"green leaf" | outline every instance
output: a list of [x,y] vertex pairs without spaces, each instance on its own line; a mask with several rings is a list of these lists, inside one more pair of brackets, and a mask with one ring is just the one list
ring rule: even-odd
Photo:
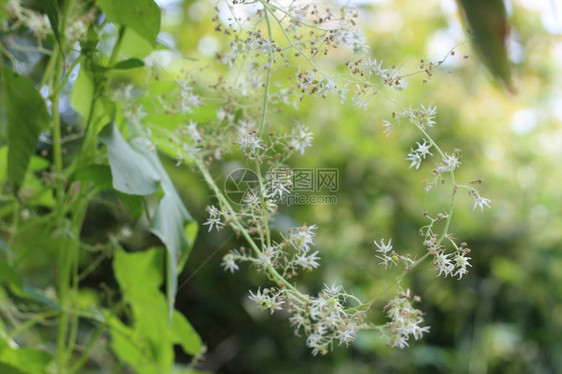
[[140,137],[132,140],[130,144],[125,140],[115,125],[107,125],[100,134],[100,140],[107,145],[114,189],[128,194],[137,195],[147,195],[156,192],[159,182],[164,194],[150,222],[150,229],[162,242],[168,251],[167,270],[167,294],[169,302],[169,318],[172,319],[173,303],[177,289],[177,278],[191,251],[197,230],[197,225],[185,207],[172,182],[162,164],[152,144],[148,139]]
[[52,360],[52,356],[46,352],[38,350],[25,348],[20,348],[18,349],[10,347],[6,341],[0,339],[0,362],[26,373],[35,374],[42,373],[46,373],[46,367]]
[[125,60],[124,60],[117,63],[112,67],[112,69],[121,70],[125,70],[132,69],[144,66],[144,62],[141,60],[137,58],[133,58]]
[[123,36],[122,41],[121,47],[120,51],[125,55],[130,57],[139,58],[143,58],[150,54],[154,49],[154,44],[150,42],[145,39],[132,29],[126,29]]
[[21,291],[23,287],[23,283],[21,278],[17,272],[4,260],[0,259],[0,284],[5,282],[14,287],[18,290]]
[[108,165],[91,164],[87,166],[80,169],[72,175],[70,179],[73,181],[84,181],[94,183],[101,191],[105,190],[109,190],[113,188],[112,181],[111,171]]
[[509,26],[505,5],[503,0],[458,0],[462,15],[473,35],[473,43],[483,62],[494,77],[502,82],[508,90],[513,91],[511,76],[511,66],[508,58],[507,47],[507,38]]
[[97,0],[97,3],[106,15],[109,21],[120,24],[133,30],[153,45],[160,29],[160,24],[161,14],[160,9],[156,3],[152,0]]
[[31,156],[35,153],[40,132],[48,127],[49,117],[45,103],[38,91],[28,79],[4,67],[1,76],[6,113],[8,148],[8,180],[18,188],[25,178]]
[[[42,0],[43,9],[47,15],[56,40],[60,44],[59,22],[58,11],[58,5],[56,0]],[[62,53],[62,48],[61,51]]]
[[149,195],[155,193],[158,189],[160,179],[158,174],[153,168],[144,155],[131,147],[121,134],[114,124],[109,124],[99,133],[99,138],[107,147],[112,177],[113,185],[116,190],[133,195]]
[[[163,251],[157,247],[141,252],[129,253],[122,251],[116,253],[113,264],[115,276],[121,288],[125,299],[131,306],[134,318],[133,329],[121,325],[130,337],[140,344],[146,343],[146,347],[138,346],[131,346],[130,341],[121,341],[117,338],[115,347],[119,356],[124,356],[124,360],[136,368],[143,365],[143,360],[157,363],[162,372],[170,372],[173,362],[173,344],[180,344],[186,353],[193,354],[199,353],[201,349],[201,342],[198,335],[183,315],[174,310],[170,324],[167,315],[166,301],[159,289],[163,281],[162,271],[163,265]],[[138,354],[138,349],[145,350],[145,354]]]
[[70,104],[82,117],[86,118],[89,116],[94,95],[95,88],[93,76],[92,72],[85,68],[85,65],[82,65],[79,73],[73,87],[70,99]]
[[174,311],[170,330],[173,343],[179,344],[186,353],[194,355],[200,352],[202,347],[201,339],[189,322],[181,313]]
[[[151,145],[150,141],[144,138],[136,138],[131,142],[134,148],[140,153],[144,155],[154,170],[156,170],[160,178],[164,196],[161,200],[156,211],[150,223],[150,229],[162,242],[165,246],[168,252],[167,292],[170,303],[170,307],[173,308],[173,300],[177,291],[177,279],[178,275],[186,261],[193,245],[194,236],[189,238],[186,231],[186,226],[190,223],[195,224],[193,219],[185,207],[172,182],[159,159],[157,154]],[[172,312],[170,308],[170,319]]]

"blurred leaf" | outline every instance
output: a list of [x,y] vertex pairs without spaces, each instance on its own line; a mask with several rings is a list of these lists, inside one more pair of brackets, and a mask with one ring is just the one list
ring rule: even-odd
[[509,27],[505,5],[503,0],[457,0],[462,10],[461,12],[467,24],[473,35],[473,42],[476,49],[485,65],[495,78],[503,82],[508,90],[513,91],[511,76],[511,68],[507,53],[507,40]]
[[4,260],[0,259],[0,284],[5,282],[16,288],[16,289],[21,291],[23,286],[22,280],[18,273]]
[[125,60],[124,60],[117,63],[112,67],[112,69],[121,70],[125,70],[132,69],[144,66],[144,62],[141,60],[137,58],[133,58]]
[[155,193],[158,189],[160,177],[148,161],[145,156],[131,147],[121,134],[114,124],[109,124],[99,133],[99,138],[107,147],[114,189],[132,195],[149,195]]
[[[42,0],[43,9],[47,15],[56,40],[60,44],[59,22],[58,11],[58,5],[56,0]],[[62,48],[61,51],[62,54]]]
[[125,55],[130,57],[139,58],[143,58],[150,54],[154,49],[154,45],[145,39],[132,29],[126,29],[123,36],[121,47],[121,52]]
[[97,0],[97,3],[106,15],[108,20],[122,25],[132,29],[153,45],[160,30],[160,19],[161,15],[160,9],[156,3],[152,0]]
[[90,182],[94,184],[101,190],[109,190],[113,188],[112,181],[111,171],[108,165],[91,164],[84,167],[80,169],[73,174],[70,179],[73,181],[83,181]]
[[2,363],[0,363],[0,373],[5,374],[25,374],[25,372],[18,369],[10,365]]
[[92,72],[85,68],[85,65],[82,65],[77,78],[73,86],[70,101],[70,103],[75,110],[84,118],[88,118],[93,100],[95,87]]
[[3,89],[3,94],[6,113],[8,148],[8,180],[18,188],[24,180],[31,156],[35,153],[41,130],[48,127],[49,117],[45,103],[38,91],[28,79],[6,68],[3,68],[1,77]]
[[0,362],[8,365],[25,373],[36,374],[46,373],[46,367],[52,361],[52,356],[46,352],[33,349],[21,348],[17,349],[10,347],[6,341],[0,340]]

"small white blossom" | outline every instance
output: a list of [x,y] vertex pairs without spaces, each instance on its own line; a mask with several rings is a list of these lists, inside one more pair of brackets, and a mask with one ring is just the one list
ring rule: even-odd
[[308,131],[308,127],[305,127],[302,123],[297,123],[297,127],[292,130],[292,134],[291,138],[289,142],[289,147],[298,151],[302,154],[304,154],[305,149],[312,145],[313,133]]
[[390,136],[392,129],[392,125],[389,121],[385,120],[384,120],[381,126],[383,126],[384,127],[383,134],[387,135],[386,136],[386,137]]
[[448,275],[452,275],[455,267],[450,258],[450,254],[446,254],[442,252],[436,255],[434,261],[434,265],[437,270],[439,270],[439,272],[437,276],[441,276],[442,273],[446,278]]
[[444,166],[445,166],[447,171],[452,170],[454,170],[461,164],[457,155],[453,153],[454,154],[445,154],[445,156],[443,159]]
[[378,249],[377,252],[382,252],[380,253],[386,254],[392,250],[392,239],[389,239],[387,243],[385,245],[384,240],[385,239],[381,239],[380,244],[375,241],[374,242],[374,243]]
[[223,225],[224,227],[224,223],[221,222],[220,217],[220,212],[216,207],[212,206],[211,206],[207,208],[207,209],[209,213],[209,217],[208,220],[202,225],[208,225],[209,227],[209,232],[211,231],[214,226],[218,231]]
[[335,337],[340,340],[339,341],[339,345],[343,344],[344,342],[346,346],[349,346],[349,343],[353,342],[355,339],[357,335],[357,330],[354,328],[345,328],[347,329],[337,331]]
[[433,155],[429,150],[432,146],[432,144],[426,142],[426,139],[423,139],[423,143],[416,142],[417,146],[418,146],[415,152],[418,153],[424,160],[426,156],[429,155],[433,156]]
[[275,199],[276,195],[280,200],[284,194],[290,194],[290,192],[287,188],[284,183],[279,180],[273,180],[263,193],[263,194],[267,199],[271,198]]
[[239,141],[235,142],[235,143],[239,145],[239,149],[245,152],[249,151],[254,152],[258,149],[264,149],[262,140],[255,135],[255,133],[250,134],[252,135],[246,135],[241,137]]
[[472,259],[461,254],[460,254],[455,257],[455,264],[457,268],[457,270],[454,275],[455,276],[459,275],[459,279],[461,279],[463,275],[464,275],[468,273],[467,266],[473,266],[469,264],[469,260]]
[[263,310],[269,309],[272,315],[275,310],[282,310],[282,304],[284,304],[284,301],[279,300],[279,298],[274,295],[270,296],[263,292],[263,294],[259,287],[255,295],[251,290],[249,298],[253,301]]
[[305,269],[317,268],[320,265],[317,261],[321,258],[317,256],[318,252],[319,251],[314,252],[310,254],[304,253],[297,254],[294,261],[296,265],[297,265]]
[[202,141],[202,138],[200,133],[197,128],[197,123],[191,120],[190,120],[188,125],[186,125],[186,128],[189,135],[193,141],[197,143]]
[[223,262],[222,260],[221,266],[223,266],[225,271],[229,271],[234,274],[234,271],[239,270],[239,266],[236,263],[234,257],[232,253],[229,253],[223,257]]
[[479,206],[480,208],[482,213],[485,205],[487,207],[489,208],[491,207],[489,203],[491,203],[491,200],[478,195],[474,200],[473,210],[474,210]]
[[290,229],[290,235],[289,240],[294,247],[300,252],[309,252],[310,246],[314,244],[313,239],[315,235],[314,230],[317,229],[317,225],[305,226]]
[[408,154],[408,157],[404,158],[406,159],[404,160],[411,161],[409,168],[415,167],[418,170],[421,164],[422,158],[420,154],[416,152],[413,152]]

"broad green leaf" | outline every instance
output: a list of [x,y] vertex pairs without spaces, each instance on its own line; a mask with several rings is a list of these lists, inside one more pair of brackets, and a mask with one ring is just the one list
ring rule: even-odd
[[6,112],[8,148],[8,180],[18,188],[25,178],[31,156],[35,153],[40,132],[48,127],[49,117],[45,103],[38,91],[28,79],[6,68],[2,68],[2,77],[3,95]]
[[508,90],[513,91],[511,76],[511,66],[508,58],[507,49],[507,41],[509,26],[504,0],[457,0],[461,10],[464,20],[467,24],[473,35],[473,43],[482,60],[493,76],[501,81],[505,85]]
[[[123,251],[116,253],[113,265],[115,276],[122,290],[125,299],[131,306],[134,318],[134,324],[131,333],[136,332],[136,341],[146,342],[148,349],[147,354],[152,355],[152,362],[158,363],[159,368],[165,372],[169,372],[174,361],[173,350],[173,344],[180,344],[186,353],[197,354],[201,348],[200,338],[183,315],[174,310],[171,323],[168,319],[166,299],[159,289],[163,281],[162,271],[164,255],[162,249],[154,248],[142,252],[130,253]],[[121,344],[120,348],[123,353],[134,348],[127,344]],[[136,357],[135,361],[139,360],[135,353],[130,353],[131,357]]]
[[130,59],[124,60],[117,63],[112,67],[112,69],[119,70],[125,70],[132,69],[144,66],[144,62],[141,60],[137,58],[132,58]]
[[168,251],[167,270],[167,294],[169,302],[169,318],[172,319],[173,302],[177,289],[177,278],[190,253],[196,233],[196,224],[185,207],[165,169],[162,164],[152,144],[148,139],[140,137],[133,139],[129,144],[123,137],[115,125],[107,125],[100,134],[100,140],[106,144],[108,148],[109,160],[115,189],[128,194],[139,195],[147,195],[156,192],[159,182],[164,194],[150,222],[150,229],[162,242]]
[[154,44],[145,39],[132,29],[126,29],[123,36],[121,47],[120,51],[125,55],[131,57],[140,59],[145,57],[151,53],[154,49]]
[[157,36],[160,29],[160,24],[161,14],[160,9],[156,3],[152,0],[97,0],[98,4],[105,14],[110,22],[118,23],[135,31],[142,37],[154,45]]
[[[42,0],[43,9],[47,15],[56,40],[60,44],[59,22],[58,11],[58,5],[56,0]],[[62,53],[62,48],[61,51]]]
[[0,363],[0,373],[5,374],[25,374],[26,372],[20,370],[10,365],[2,363]]
[[161,372],[152,359],[150,349],[145,339],[135,330],[125,325],[115,317],[111,316],[106,319],[110,328],[111,340],[110,345],[113,351],[121,361],[131,366],[138,374],[149,374]]
[[34,349],[22,348],[17,349],[10,347],[6,341],[0,341],[0,362],[1,362],[19,370],[25,373],[36,374],[46,373],[46,367],[52,360],[52,356],[46,352]]
[[202,347],[201,339],[189,322],[181,313],[174,311],[170,330],[173,343],[179,344],[186,353],[194,355],[200,352]]
[[95,86],[92,72],[85,68],[85,65],[82,64],[81,68],[72,90],[70,101],[71,106],[83,117],[86,118],[89,116],[94,95]]
[[133,195],[149,195],[155,193],[158,189],[160,179],[158,174],[147,160],[146,156],[131,147],[121,134],[114,124],[109,124],[99,133],[99,138],[107,147],[112,177],[113,185],[116,190]]
[[[144,138],[137,138],[132,141],[133,147],[140,153],[144,155],[153,168],[159,175],[164,194],[150,223],[150,229],[163,243],[168,251],[167,292],[170,303],[170,308],[173,308],[173,300],[177,291],[177,277],[190,252],[193,245],[193,238],[189,238],[186,234],[186,227],[189,223],[194,221],[185,207],[172,182],[158,157],[157,153],[151,146],[150,142]],[[171,317],[172,309],[170,309],[170,319]]]

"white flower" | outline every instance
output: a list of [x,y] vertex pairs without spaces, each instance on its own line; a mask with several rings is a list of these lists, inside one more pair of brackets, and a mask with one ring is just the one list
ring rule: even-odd
[[400,335],[393,336],[389,343],[393,348],[397,347],[401,349],[405,348],[409,346],[408,342],[408,337],[407,335],[399,334]]
[[331,287],[325,284],[324,285],[324,291],[327,295],[331,296],[335,296],[342,292],[343,288],[343,286],[332,283]]
[[298,330],[302,327],[308,325],[308,321],[302,314],[296,313],[289,318],[290,324],[297,330]]
[[452,170],[454,170],[461,164],[457,155],[453,153],[454,154],[445,154],[445,156],[443,159],[444,166],[445,166],[447,171]]
[[289,240],[294,247],[300,252],[307,252],[310,250],[310,246],[314,244],[313,241],[315,234],[313,230],[317,229],[316,225],[307,226],[306,225],[297,228],[293,228],[289,230],[290,234],[291,234]]
[[297,254],[294,261],[296,265],[297,265],[305,269],[317,268],[320,264],[316,261],[321,259],[317,256],[318,252],[319,251],[316,251],[312,253],[307,255],[307,253],[303,253]]
[[478,195],[474,200],[473,210],[475,210],[477,206],[481,208],[481,212],[483,212],[484,206],[490,208],[492,207],[488,204],[491,203],[491,200]]
[[274,198],[278,195],[279,200],[285,193],[290,193],[290,192],[282,182],[278,180],[273,180],[268,188],[267,186],[266,189],[263,194],[267,198]]
[[355,340],[357,334],[357,330],[354,328],[345,328],[347,329],[337,331],[335,337],[340,340],[339,341],[339,346],[340,344],[345,343],[347,347],[353,340]]
[[468,273],[467,266],[471,266],[469,262],[471,258],[465,256],[461,254],[460,254],[455,257],[455,264],[457,268],[457,270],[454,275],[455,276],[459,275],[459,279],[461,279],[463,275]]
[[186,125],[186,128],[189,135],[193,141],[197,143],[198,142],[202,141],[202,137],[197,128],[197,123],[191,120],[190,120],[188,125]]
[[417,153],[424,159],[428,154],[432,156],[434,155],[428,150],[432,147],[432,144],[426,142],[426,139],[423,139],[423,143],[421,144],[418,142],[416,142],[416,143],[418,147],[415,151]]
[[271,247],[267,247],[257,258],[257,263],[265,268],[266,268],[270,266],[273,266],[273,262],[275,257],[279,252],[279,251]]
[[430,329],[430,326],[427,326],[421,327],[417,324],[421,321],[418,321],[410,327],[410,333],[413,335],[416,340],[418,340],[422,337],[424,333],[428,333]]
[[253,301],[263,310],[270,309],[272,315],[275,310],[283,310],[281,305],[285,302],[280,300],[274,295],[270,296],[263,293],[260,288],[259,288],[255,295],[251,290],[249,298]]
[[229,270],[232,274],[234,271],[239,270],[239,266],[236,263],[233,254],[229,253],[223,257],[223,262],[222,260],[221,266],[223,266],[225,271]]
[[203,225],[208,225],[209,227],[208,233],[209,232],[213,229],[214,226],[218,231],[222,225],[223,227],[224,225],[220,220],[220,218],[216,218],[210,217],[208,219]]
[[377,252],[382,252],[380,253],[386,254],[392,250],[392,242],[391,244],[392,239],[389,239],[387,244],[384,243],[384,239],[381,239],[380,244],[375,241],[374,242],[374,243],[378,248]]
[[244,151],[245,152],[249,150],[255,153],[256,149],[265,149],[262,145],[262,140],[255,135],[255,133],[252,133],[254,134],[242,136],[239,141],[235,142],[235,143],[239,145],[240,150]]
[[289,147],[298,151],[302,154],[304,154],[305,149],[312,145],[313,133],[308,131],[308,127],[305,127],[302,123],[297,123],[297,127],[292,129],[292,134],[291,138],[289,142]]
[[358,111],[363,111],[367,109],[367,102],[364,100],[356,96],[356,97],[353,98],[354,106],[356,106]]
[[385,136],[387,137],[391,134],[392,126],[392,125],[389,121],[385,120],[384,120],[381,126],[382,126],[386,129],[383,130],[383,134],[387,135]]
[[407,154],[409,155],[404,159],[412,162],[411,163],[409,167],[410,168],[414,167],[418,170],[421,164],[422,158],[420,154],[416,152],[415,152]]
[[434,261],[434,265],[437,270],[439,270],[439,272],[437,276],[441,276],[443,273],[445,278],[448,275],[452,275],[455,266],[452,262],[449,257],[450,255],[442,252],[437,254]]
[[225,224],[221,222],[220,217],[220,212],[216,207],[212,206],[206,208],[209,214],[209,218],[208,219],[203,225],[208,225],[209,227],[209,232],[211,231],[214,226],[218,231],[222,225],[223,227],[224,225]]

